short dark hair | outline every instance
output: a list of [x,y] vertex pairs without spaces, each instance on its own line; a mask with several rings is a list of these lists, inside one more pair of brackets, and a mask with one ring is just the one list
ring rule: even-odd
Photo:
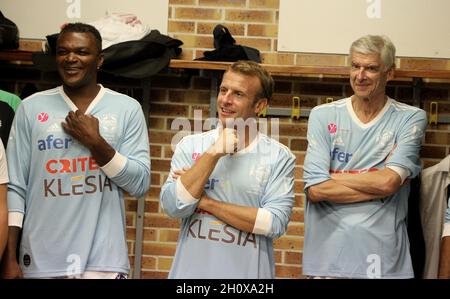
[[101,53],[102,49],[102,39],[100,33],[94,26],[84,23],[77,22],[75,23],[68,23],[63,26],[59,34],[59,36],[60,36],[65,33],[69,32],[82,33],[90,33],[94,36],[99,53]]
[[256,94],[257,99],[266,98],[268,102],[271,99],[274,88],[274,81],[272,77],[267,70],[257,63],[253,61],[246,61],[242,60],[233,63],[227,70],[249,76],[255,76],[260,80],[261,90]]

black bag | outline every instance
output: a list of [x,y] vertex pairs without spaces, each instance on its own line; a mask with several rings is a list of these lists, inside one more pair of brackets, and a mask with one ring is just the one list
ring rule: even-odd
[[169,65],[170,59],[178,57],[182,50],[180,47],[183,43],[181,41],[162,34],[157,30],[153,30],[140,40],[123,42],[111,46],[103,50],[104,58],[104,62],[102,67],[102,71],[116,75],[125,77],[138,79],[147,78],[154,75]]
[[[107,73],[128,78],[141,79],[151,77],[169,65],[170,59],[178,57],[182,51],[180,47],[183,43],[181,41],[162,34],[157,30],[152,30],[150,33],[139,40],[135,40],[118,43],[105,48],[102,52],[104,56],[104,62],[100,71]],[[48,53],[39,52],[33,53],[33,61],[37,68],[44,71],[56,71],[55,55],[56,49],[56,43],[59,33],[46,36],[48,47]]]
[[251,60],[256,62],[261,63],[260,54],[259,50],[254,48],[235,44],[236,42],[234,38],[231,35],[228,29],[224,26],[219,24],[220,25],[216,25],[213,31],[214,40],[214,44],[215,50],[209,51],[204,51],[204,57],[195,60],[208,61],[221,61],[232,62],[240,60]]
[[19,33],[18,28],[15,23],[5,17],[4,16],[0,10],[0,49],[18,49],[19,47]]

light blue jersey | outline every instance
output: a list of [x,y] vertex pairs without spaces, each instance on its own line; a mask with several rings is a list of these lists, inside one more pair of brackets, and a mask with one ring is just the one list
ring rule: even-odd
[[150,170],[148,133],[142,109],[137,101],[129,97],[102,87],[86,112],[96,117],[99,121],[100,132],[103,138],[120,154],[125,158],[123,168],[119,169],[116,175],[109,177],[99,168],[88,149],[64,132],[61,125],[69,111],[77,109],[60,87],[35,94],[24,100],[19,107],[14,120],[7,151],[10,180],[8,194],[9,211],[24,213],[24,219],[19,259],[21,268],[25,277],[51,277],[77,275],[86,271],[119,272],[128,274],[129,266],[125,233],[125,210],[123,196],[123,189],[133,196],[142,196],[148,190]]
[[[392,196],[364,202],[349,204],[341,204],[324,201],[314,204],[307,200],[305,212],[305,235],[303,259],[303,271],[304,275],[319,276],[364,278],[413,278],[413,272],[409,250],[406,222],[409,185],[405,184]],[[305,194],[310,186],[329,180],[331,173],[360,173],[382,169],[388,166],[400,167],[410,172],[410,178],[415,177],[420,171],[419,151],[426,124],[426,115],[424,111],[388,98],[386,105],[376,118],[365,125],[357,117],[352,107],[350,97],[332,103],[315,107],[310,114],[308,129],[308,149],[304,164]]]
[[295,158],[287,147],[262,134],[248,147],[237,154],[224,156],[217,163],[205,187],[206,194],[213,199],[234,204],[267,209],[272,215],[272,225],[270,233],[266,236],[240,231],[224,223],[212,215],[197,208],[197,203],[186,204],[177,198],[176,183],[172,178],[173,171],[185,167],[191,167],[200,156],[217,140],[218,129],[204,133],[188,136],[181,140],[172,159],[170,176],[161,190],[161,202],[166,213],[172,217],[183,218],[175,256],[169,278],[274,278],[275,272],[272,238],[277,238],[285,232],[290,217],[294,199],[293,185],[294,181],[293,173],[295,162]]

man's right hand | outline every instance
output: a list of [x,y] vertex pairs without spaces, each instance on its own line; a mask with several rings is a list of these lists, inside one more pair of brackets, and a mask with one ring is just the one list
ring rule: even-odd
[[15,260],[5,259],[3,259],[1,264],[0,271],[0,278],[5,279],[21,279],[23,278],[23,274],[18,264]]
[[237,151],[238,143],[237,131],[234,129],[228,128],[224,128],[219,131],[219,136],[217,140],[211,147],[209,151],[211,154],[220,156],[224,156],[228,154],[233,154]]

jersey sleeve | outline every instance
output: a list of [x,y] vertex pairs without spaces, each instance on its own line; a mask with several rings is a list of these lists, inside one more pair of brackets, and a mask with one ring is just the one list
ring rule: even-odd
[[139,197],[144,195],[149,188],[150,182],[150,169],[149,146],[148,132],[143,112],[140,106],[136,104],[127,120],[126,118],[125,131],[123,141],[117,151],[121,155],[126,158],[125,159],[124,167],[115,175],[109,177],[113,182],[126,191],[132,196]]
[[427,119],[425,111],[419,109],[411,115],[399,129],[400,130],[396,142],[396,147],[387,161],[386,166],[395,166],[404,168],[410,171],[410,177],[414,177],[417,176],[421,169],[420,158],[420,149],[422,141],[427,124]]
[[192,161],[193,145],[190,140],[193,140],[185,137],[177,145],[171,161],[171,166],[169,175],[161,190],[160,199],[161,204],[164,210],[170,217],[179,218],[185,218],[191,216],[197,206],[198,201],[187,202],[179,197],[177,191],[176,182],[173,178],[174,170],[179,170],[183,168],[190,168],[192,165]]
[[304,163],[304,172],[305,190],[311,186],[321,183],[330,179],[331,178],[329,173],[330,165],[331,139],[326,130],[327,126],[326,122],[322,118],[318,109],[313,109],[310,114],[308,122],[308,129],[307,136],[308,144],[307,151]]
[[18,212],[24,214],[25,212],[25,205],[26,193],[28,189],[28,182],[30,169],[31,149],[31,128],[30,123],[26,115],[25,106],[27,105],[19,105],[12,126],[7,148],[8,170],[9,174],[8,195],[8,208],[9,212]]
[[261,208],[268,210],[272,215],[272,222],[271,229],[266,236],[270,238],[278,238],[285,233],[291,214],[294,203],[294,176],[295,156],[287,149],[281,149],[277,159],[274,159],[275,162],[265,189],[261,202]]

